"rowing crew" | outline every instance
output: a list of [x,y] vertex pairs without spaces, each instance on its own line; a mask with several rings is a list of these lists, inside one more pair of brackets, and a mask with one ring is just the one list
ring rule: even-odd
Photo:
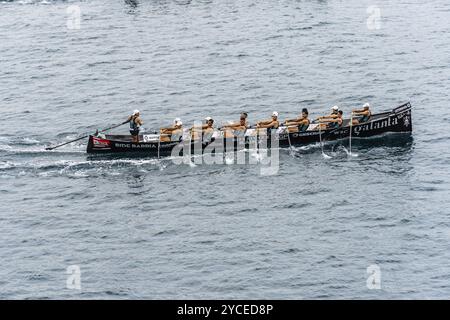
[[[332,110],[331,114],[317,118],[317,120],[321,129],[335,129],[341,127],[343,124],[344,119],[343,118],[343,112],[338,106],[334,106],[330,109]],[[352,110],[352,125],[355,125],[369,121],[371,116],[370,105],[369,103],[365,103],[362,109],[356,109]]]
[[[342,127],[344,122],[343,115],[343,111],[337,106],[333,106],[329,115],[319,117],[312,123],[317,123],[314,129],[318,128],[323,129],[336,129]],[[225,138],[237,137],[244,136],[247,129],[251,128],[247,119],[249,114],[242,112],[238,122],[227,124],[218,129],[223,132]],[[303,132],[307,131],[311,124],[308,109],[303,108],[301,114],[297,118],[285,120],[284,124],[287,128],[289,132]],[[160,129],[161,142],[179,141],[183,135],[183,124],[180,118],[176,118],[172,126]],[[211,117],[207,117],[204,124],[199,126],[194,126],[189,129],[190,133],[191,139],[195,140],[202,136],[204,140],[209,140],[212,136],[214,132],[214,121]],[[139,110],[135,110],[127,120],[130,124],[130,132],[133,142],[138,143],[140,128],[143,124]],[[279,113],[274,111],[270,119],[257,122],[255,127],[257,131],[263,133],[280,127],[280,123],[278,119]],[[371,116],[370,106],[367,102],[362,109],[356,109],[352,110],[352,124],[355,125],[369,121]]]

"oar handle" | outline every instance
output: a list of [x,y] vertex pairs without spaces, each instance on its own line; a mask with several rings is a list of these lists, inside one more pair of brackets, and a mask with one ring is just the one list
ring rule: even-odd
[[99,131],[100,132],[104,132],[118,127],[130,122],[132,120],[128,120],[124,122],[104,129]]

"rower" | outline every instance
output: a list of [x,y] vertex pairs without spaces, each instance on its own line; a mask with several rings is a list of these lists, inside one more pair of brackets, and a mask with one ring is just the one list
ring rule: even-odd
[[182,122],[180,118],[175,118],[173,124],[171,127],[163,128],[160,129],[160,141],[162,142],[179,141],[183,135]]
[[[285,120],[285,124],[288,128],[289,132],[303,132],[307,130],[310,124],[310,121],[308,117],[309,113],[307,108],[303,108],[301,114],[298,118]],[[288,127],[293,126],[290,128]]]
[[224,132],[224,137],[227,138],[237,136],[244,136],[246,131],[249,126],[247,120],[248,113],[244,112],[242,113],[241,114],[240,119],[238,123],[233,123],[225,125],[221,128]]
[[327,127],[326,123],[330,122],[327,120],[337,118],[339,113],[339,107],[336,105],[331,108],[331,112],[330,114],[325,116],[321,116],[316,119],[316,121],[319,121],[321,128],[322,129],[326,129]]
[[336,105],[331,108],[331,113],[329,115],[318,117],[317,120],[332,118],[336,118],[338,117],[339,107]]
[[273,129],[278,129],[279,125],[278,116],[278,112],[274,111],[270,120],[261,121],[257,123],[256,127],[259,129],[263,128],[267,128],[267,133],[270,133],[270,130]]
[[322,118],[321,122],[324,123],[326,123],[326,129],[336,129],[341,127],[343,123],[343,112],[342,110],[338,110],[337,115],[335,118],[331,117],[327,118]]
[[369,103],[365,103],[362,109],[358,109],[352,110],[352,114],[353,116],[357,116],[357,118],[353,118],[352,124],[354,125],[362,123],[369,121],[371,116],[370,105]]
[[127,122],[131,123],[130,124],[130,133],[132,137],[132,142],[135,143],[139,143],[139,134],[140,128],[143,124],[143,122],[140,117],[140,113],[139,110],[134,110],[133,114],[132,115],[128,117]]
[[240,116],[240,119],[245,119],[245,124],[246,128],[249,128],[250,126],[247,119],[248,117],[248,113],[246,112],[242,112]]
[[214,126],[213,128],[214,122],[214,121],[211,117],[207,117],[206,119],[205,117],[206,123],[206,128],[204,128],[203,133],[203,142],[210,142],[212,138],[214,131]]
[[210,117],[206,117],[205,120],[205,124],[204,124],[200,126],[195,126],[191,128],[192,139],[195,140],[199,139],[199,133],[201,133],[203,138],[203,141],[209,142],[211,139],[214,132],[214,120]]

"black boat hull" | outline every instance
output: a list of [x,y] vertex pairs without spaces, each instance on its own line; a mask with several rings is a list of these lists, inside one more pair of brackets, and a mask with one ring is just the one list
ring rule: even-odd
[[[289,138],[287,133],[277,133],[272,138],[277,140],[279,147],[301,146],[322,141],[326,142],[349,138],[351,129],[352,134],[352,138],[361,139],[379,136],[388,133],[398,133],[411,134],[412,130],[411,107],[410,103],[406,103],[391,111],[373,115],[370,121],[365,123],[351,126],[349,124],[350,120],[346,120],[346,125],[338,129],[314,130],[298,133],[289,133]],[[183,142],[148,142],[132,143],[129,136],[107,136],[103,138],[91,136],[90,135],[87,148],[87,153],[107,154],[111,153],[136,154],[140,154],[147,157],[164,157],[173,155],[174,148],[177,148],[175,155],[183,155]],[[271,136],[248,136],[244,138],[234,138],[217,140],[211,143],[216,144],[215,151],[234,151],[246,148],[250,148],[256,145],[261,145],[261,140],[266,139],[264,146],[271,147]],[[203,150],[208,147],[209,143],[194,142],[187,141],[185,144],[191,143],[191,153],[200,148]],[[184,146],[184,150],[189,150],[189,147]]]

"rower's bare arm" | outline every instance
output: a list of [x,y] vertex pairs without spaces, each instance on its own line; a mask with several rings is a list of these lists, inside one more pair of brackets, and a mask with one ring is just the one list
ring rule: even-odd
[[300,120],[286,120],[285,124],[288,126],[298,126],[302,124],[302,120],[298,121]]
[[258,122],[260,123],[257,123],[257,127],[260,128],[267,128],[267,125],[262,122]]
[[368,110],[360,110],[357,112],[353,112],[353,115],[360,116],[368,116],[370,115],[370,111]]
[[261,127],[264,126],[266,126],[272,124],[273,120],[264,120],[257,123],[257,125]]
[[277,128],[278,124],[276,121],[271,121],[271,122],[260,125],[259,128],[270,128],[274,126],[276,126]]
[[172,134],[173,131],[177,129],[172,127],[168,127],[166,128],[162,128],[161,131],[162,134]]
[[203,130],[208,128],[208,125],[206,124],[199,126],[194,126],[190,129],[191,131],[194,130]]
[[222,127],[222,128],[227,129],[231,129],[238,130],[236,129],[240,127],[240,124],[236,123],[233,123],[231,124],[227,124],[223,126]]
[[231,126],[225,129],[227,129],[239,131],[247,130],[246,129],[246,127],[244,126],[239,125],[241,124],[236,124],[238,125]]
[[367,110],[361,109],[355,109],[351,111],[354,113],[362,114],[367,112]]

